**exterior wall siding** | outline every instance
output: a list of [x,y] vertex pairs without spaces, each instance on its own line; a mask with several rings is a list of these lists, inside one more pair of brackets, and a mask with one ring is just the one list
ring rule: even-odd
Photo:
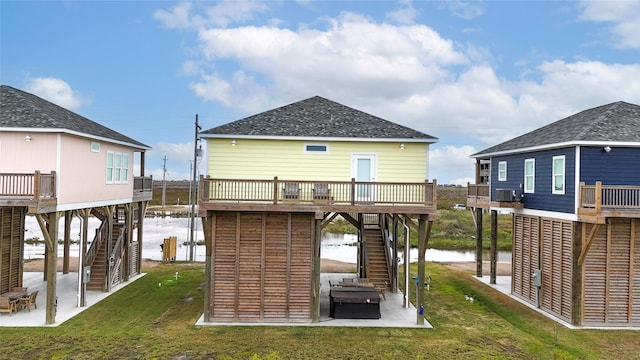
[[[405,148],[401,149],[399,143],[368,142],[317,141],[236,139],[236,146],[231,145],[231,139],[208,139],[208,160],[207,173],[210,177],[233,179],[273,179],[276,175],[281,179],[296,180],[321,179],[331,181],[349,181],[352,176],[351,162],[353,153],[375,154],[377,159],[377,174],[376,181],[385,182],[421,182],[427,179],[428,145],[423,143],[405,143]],[[305,144],[321,144],[328,145],[328,153],[305,153],[304,148]]]
[[512,293],[522,299],[532,304],[537,305],[537,290],[533,283],[532,275],[535,269],[539,269],[539,240],[540,233],[539,224],[539,217],[514,214],[513,223],[512,275]]
[[[92,152],[90,148],[92,139],[65,134],[49,133],[18,133],[2,132],[2,137],[0,141],[0,173],[27,173],[32,174],[37,170],[43,173],[57,172],[58,205],[64,208],[73,208],[75,204],[89,204],[99,202],[108,202],[113,200],[130,199],[133,194],[133,178],[134,150],[128,147],[100,141],[100,152]],[[120,184],[106,184],[106,155],[108,151],[112,151],[129,154],[128,182]],[[23,139],[28,135],[33,139],[27,142]]]
[[22,286],[22,251],[24,239],[24,219],[26,212],[26,208],[18,207],[0,207],[0,294],[8,292],[14,287]]
[[[133,170],[134,154],[132,150],[124,146],[100,142],[100,152],[91,152],[91,139],[62,134],[59,178],[59,195],[58,204],[63,205],[80,203],[103,202],[120,199],[130,199],[133,194]],[[128,179],[127,183],[111,184],[106,183],[106,170],[107,154],[110,151],[129,155],[128,174]]]
[[[17,132],[0,132],[0,173],[33,173],[37,170],[46,173],[57,170],[57,162],[56,158],[57,150],[57,134],[45,133]],[[27,143],[24,139],[26,135],[31,136],[32,140]]]
[[605,185],[640,185],[640,152],[640,148],[631,148],[615,147],[608,153],[604,151],[602,147],[581,147],[580,171],[580,181],[584,182],[589,185],[593,185],[596,181],[600,181]]
[[566,321],[571,322],[572,306],[572,282],[573,248],[572,244],[573,236],[573,229],[571,221],[565,221],[547,218],[542,218],[540,223],[541,233],[541,246],[540,268],[542,271],[541,301],[540,308]]
[[[525,208],[530,209],[568,213],[575,213],[575,195],[576,187],[575,180],[575,147],[570,147],[527,153],[492,157],[491,162],[491,180],[490,187],[492,201],[495,201],[496,189],[507,189],[516,190],[518,195],[523,195],[522,201]],[[552,157],[565,155],[565,191],[564,195],[552,193]],[[524,161],[531,158],[535,159],[535,181],[534,193],[523,193],[524,175]],[[498,181],[498,165],[499,161],[507,161],[507,181]]]
[[[583,288],[583,325],[618,326],[640,326],[640,261],[640,219],[609,219],[606,224],[600,226],[593,239],[586,255],[583,270],[584,277]],[[587,236],[595,225],[591,224],[584,224],[583,236]]]
[[310,322],[312,318],[312,270],[314,227],[315,222],[313,214],[216,212],[213,218],[213,237],[211,266],[210,321],[229,322]]

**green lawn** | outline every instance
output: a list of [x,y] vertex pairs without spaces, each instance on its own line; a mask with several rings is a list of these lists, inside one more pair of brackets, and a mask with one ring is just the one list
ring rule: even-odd
[[[148,270],[148,274],[57,328],[0,328],[0,359],[32,358],[53,359],[139,358],[148,359],[449,359],[457,358],[472,359],[640,359],[640,331],[612,331],[568,330],[473,279],[470,274],[449,269],[438,264],[428,263],[426,271],[432,275],[432,289],[427,294],[426,316],[435,329],[336,328],[318,327],[197,327],[193,325],[202,313],[204,271],[201,265],[177,264],[163,265]],[[170,280],[177,270],[181,276],[177,282]],[[464,294],[474,295],[474,303],[466,301]]]

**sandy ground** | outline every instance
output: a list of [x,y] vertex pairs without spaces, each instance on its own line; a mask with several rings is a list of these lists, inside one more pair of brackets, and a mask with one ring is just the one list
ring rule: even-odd
[[[321,259],[321,272],[336,272],[340,273],[355,272],[356,264],[327,259]],[[44,259],[34,259],[32,260],[25,260],[24,265],[24,272],[44,272]],[[161,262],[144,258],[142,264],[142,269],[148,269],[161,264]],[[69,272],[77,272],[78,262],[78,257],[69,257]],[[63,258],[58,258],[57,266],[59,272],[63,271]]]
[[[44,259],[33,259],[29,260],[24,260],[24,272],[44,272]],[[78,268],[78,257],[69,257],[69,272],[77,272]],[[147,259],[143,259],[142,264],[142,269],[151,268],[161,263],[158,261]],[[58,272],[63,272],[63,258],[59,257],[57,263],[57,268]]]
[[[342,273],[355,272],[356,268],[356,264],[327,259],[321,259],[321,271],[327,273]],[[453,263],[442,263],[452,269],[470,272],[475,274],[476,266],[476,262],[451,262]],[[25,272],[44,272],[44,259],[36,259],[34,260],[25,260],[24,267]],[[497,276],[511,276],[511,263],[498,262],[497,267]],[[162,262],[143,258],[142,269],[146,269],[154,267]],[[71,257],[70,262],[69,271],[73,272],[77,271],[78,257]],[[490,263],[486,260],[483,264],[483,275],[490,275]],[[58,258],[58,271],[63,271],[63,258]]]

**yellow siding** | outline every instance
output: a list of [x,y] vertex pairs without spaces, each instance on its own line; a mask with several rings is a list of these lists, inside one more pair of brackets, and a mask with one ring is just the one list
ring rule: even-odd
[[[234,179],[271,179],[276,176],[281,179],[302,180],[322,179],[329,181],[349,181],[352,176],[351,167],[352,153],[375,154],[377,159],[377,182],[420,182],[427,179],[428,143],[404,143],[406,148],[400,149],[400,143],[352,142],[315,142],[291,140],[263,140],[237,139],[237,145],[232,147],[230,139],[208,139],[208,161],[207,174],[212,177]],[[313,144],[328,144],[328,153],[318,154],[304,153],[304,145]]]

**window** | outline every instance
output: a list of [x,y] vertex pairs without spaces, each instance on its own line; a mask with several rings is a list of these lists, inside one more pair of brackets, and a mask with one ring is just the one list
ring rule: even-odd
[[565,155],[562,156],[554,156],[552,161],[553,165],[552,174],[552,194],[565,194]]
[[328,145],[324,144],[305,144],[304,148],[304,152],[307,153],[328,153]]
[[115,153],[115,162],[113,170],[114,174],[113,178],[115,183],[120,183],[121,181],[121,176],[122,158],[122,154],[120,153]]
[[128,154],[119,153],[115,152],[107,152],[106,177],[106,183],[127,183],[128,181],[129,158]]
[[534,193],[535,185],[535,159],[525,159],[524,168],[524,193]]
[[123,154],[122,167],[121,171],[122,173],[122,183],[128,183],[128,166],[129,158],[128,154]]
[[507,181],[507,162],[505,161],[502,161],[498,162],[498,181]]
[[113,181],[113,177],[114,157],[114,153],[112,152],[108,152],[107,154],[106,175],[106,182],[108,183],[112,183]]
[[91,150],[91,152],[96,152],[96,153],[100,152],[100,143],[96,142],[91,142],[90,148]]

